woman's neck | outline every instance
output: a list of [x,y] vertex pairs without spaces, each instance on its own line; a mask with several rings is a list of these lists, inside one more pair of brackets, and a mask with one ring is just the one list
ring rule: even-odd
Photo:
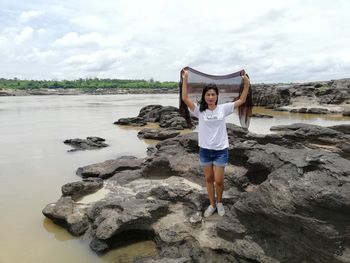
[[208,109],[211,110],[216,110],[214,109],[218,106],[214,104],[215,105],[208,105]]

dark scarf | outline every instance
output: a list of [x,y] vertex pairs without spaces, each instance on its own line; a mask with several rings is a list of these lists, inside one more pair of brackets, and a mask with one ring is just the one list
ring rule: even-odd
[[[219,93],[219,103],[223,103],[230,102],[237,100],[240,96],[243,90],[243,81],[241,77],[244,73],[244,70],[226,75],[209,75],[198,71],[189,67],[183,69],[188,71],[188,95],[194,102],[198,102],[200,100],[203,88],[207,84],[214,84],[218,87]],[[248,129],[250,123],[250,119],[252,111],[252,100],[251,87],[249,87],[248,95],[244,104],[239,107],[238,112],[239,117],[242,128]],[[180,96],[180,104],[179,109],[180,113],[186,120],[189,128],[193,126],[191,120],[189,111],[187,106],[182,100],[182,75],[180,71],[180,80],[179,84]]]

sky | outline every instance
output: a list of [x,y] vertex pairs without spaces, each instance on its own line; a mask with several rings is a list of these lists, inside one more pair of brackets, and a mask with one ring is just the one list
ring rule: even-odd
[[244,69],[248,72],[253,83],[282,83],[328,80],[350,77],[350,0],[288,0],[280,1],[264,0],[185,0],[64,0],[33,0],[29,1],[17,0],[0,0],[0,78],[41,79],[59,80],[64,79],[96,78],[138,79],[164,81],[178,81],[180,70],[186,65],[211,75],[224,75]]

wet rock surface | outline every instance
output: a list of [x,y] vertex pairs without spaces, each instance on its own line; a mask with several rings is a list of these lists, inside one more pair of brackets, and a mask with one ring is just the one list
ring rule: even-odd
[[83,150],[87,150],[103,148],[108,146],[108,144],[104,143],[105,139],[98,137],[88,137],[85,139],[76,138],[74,139],[68,139],[64,141],[64,144],[67,144],[73,147],[74,148],[67,151],[70,152],[71,152]]
[[[147,158],[124,157],[79,168],[77,173],[85,179],[80,184],[76,182],[66,186],[63,196],[56,202],[46,206],[43,211],[44,215],[66,228],[73,234],[90,240],[90,248],[99,253],[121,246],[127,238],[136,236],[141,240],[152,240],[156,243],[158,254],[155,258],[139,259],[135,262],[328,262],[350,262],[350,158],[349,135],[350,125],[327,127],[303,124],[272,127],[277,133],[264,135],[254,134],[232,124],[228,124],[229,148],[230,158],[225,173],[225,190],[223,199],[226,211],[224,218],[216,214],[208,218],[203,218],[202,213],[208,205],[207,195],[203,175],[198,162],[198,142],[197,133],[191,133],[164,140],[149,148]],[[78,197],[95,191],[94,196],[104,191],[105,194],[88,203],[80,202]],[[155,110],[150,108],[145,115]]]

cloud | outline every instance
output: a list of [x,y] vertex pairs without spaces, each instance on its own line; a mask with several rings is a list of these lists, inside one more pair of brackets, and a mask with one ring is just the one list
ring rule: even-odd
[[30,10],[28,11],[24,11],[20,14],[19,18],[19,22],[22,23],[26,23],[31,20],[35,18],[43,15],[44,13],[43,11],[35,10]]
[[89,71],[103,71],[111,69],[120,60],[125,57],[125,53],[119,50],[103,50],[88,54],[81,54],[72,56],[64,60],[62,63],[66,70],[73,70],[75,69]]
[[74,32],[70,32],[65,35],[61,38],[54,41],[53,45],[65,47],[76,47],[93,46],[97,46],[103,43],[103,38],[100,34],[93,32],[83,35],[79,35],[78,33]]
[[75,17],[69,20],[72,23],[88,29],[91,30],[103,30],[107,28],[108,28],[108,24],[106,22],[103,17],[101,17],[93,15],[84,15],[86,16]]
[[14,41],[17,44],[21,44],[26,41],[32,38],[33,32],[34,32],[33,28],[29,27],[26,27],[22,29],[20,33],[15,36]]
[[52,50],[40,50],[37,48],[32,48],[28,53],[18,58],[28,61],[35,62],[46,63],[48,60],[49,59],[56,56],[56,53]]

